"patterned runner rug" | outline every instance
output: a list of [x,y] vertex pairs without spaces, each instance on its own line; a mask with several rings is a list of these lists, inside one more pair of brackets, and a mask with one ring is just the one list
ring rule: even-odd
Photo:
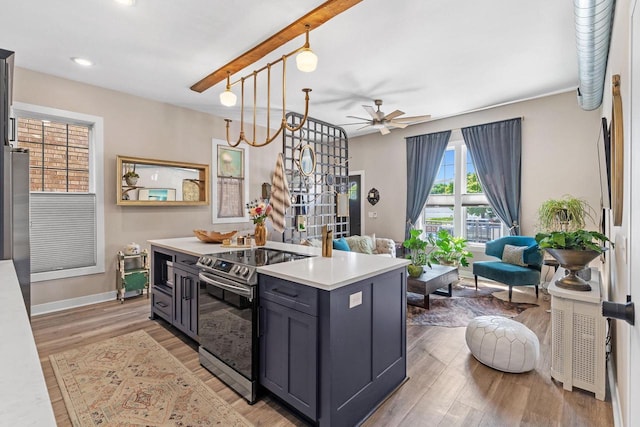
[[[508,301],[507,287],[487,282],[480,282],[476,292],[473,279],[462,278],[459,282],[453,285],[453,296],[449,298],[430,294],[430,310],[411,305],[407,306],[407,325],[420,325],[454,327],[466,327],[470,320],[477,316],[486,315],[500,315],[511,318],[516,316],[525,310],[539,305],[531,302],[536,301],[534,287],[513,287],[513,302]],[[408,293],[408,300],[421,304],[423,296],[417,294]],[[526,300],[530,303],[520,302]],[[543,298],[542,292],[539,298]]]
[[217,395],[173,356],[143,330],[49,356],[70,417],[74,426],[249,426],[249,422]]

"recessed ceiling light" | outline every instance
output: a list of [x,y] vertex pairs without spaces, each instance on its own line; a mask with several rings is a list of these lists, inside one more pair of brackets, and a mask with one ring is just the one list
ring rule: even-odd
[[88,67],[93,65],[93,62],[85,58],[76,57],[72,57],[71,60],[77,64],[83,66]]
[[116,1],[118,3],[128,6],[134,6],[135,4],[135,0],[113,0]]

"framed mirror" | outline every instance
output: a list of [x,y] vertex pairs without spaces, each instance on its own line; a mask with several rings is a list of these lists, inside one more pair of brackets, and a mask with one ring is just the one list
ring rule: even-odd
[[117,205],[155,206],[174,205],[209,205],[209,165],[122,156],[117,155]]
[[316,161],[314,149],[311,145],[307,144],[300,149],[299,157],[298,162],[298,167],[300,171],[303,175],[308,176],[314,173],[316,165]]
[[367,195],[367,199],[368,201],[372,206],[378,203],[380,196],[378,190],[374,188],[373,188],[368,191]]

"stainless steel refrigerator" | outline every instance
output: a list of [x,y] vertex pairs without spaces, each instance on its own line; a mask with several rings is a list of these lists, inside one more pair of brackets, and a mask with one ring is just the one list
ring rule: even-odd
[[0,152],[0,177],[2,181],[0,187],[0,260],[13,259],[28,315],[30,316],[30,283],[30,235],[29,184],[29,155],[27,150],[12,147],[10,143],[15,139],[15,126],[11,127],[9,115],[12,100],[13,52],[0,49],[0,136],[3,143]]

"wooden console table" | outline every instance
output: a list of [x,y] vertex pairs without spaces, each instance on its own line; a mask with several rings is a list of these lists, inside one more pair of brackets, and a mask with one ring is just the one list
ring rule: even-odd
[[[450,297],[452,296],[452,284],[459,279],[458,271],[457,267],[446,266],[434,264],[432,268],[426,267],[422,275],[417,278],[408,277],[407,282],[407,291],[425,296],[422,305],[409,303],[429,310],[429,294],[433,293]],[[444,287],[449,287],[447,292],[437,290]]]

